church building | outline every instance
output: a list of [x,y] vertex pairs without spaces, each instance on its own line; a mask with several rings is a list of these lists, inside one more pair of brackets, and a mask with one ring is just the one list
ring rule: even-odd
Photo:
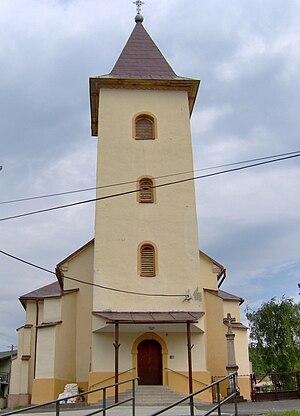
[[[138,11],[133,31],[109,75],[90,77],[91,134],[98,138],[96,214],[95,212],[95,238],[56,265],[57,280],[51,284],[21,296],[20,300],[26,312],[25,323],[18,331],[18,357],[13,361],[9,401],[10,406],[31,403],[36,404],[55,399],[68,383],[76,383],[85,391],[138,376],[142,385],[164,385],[178,392],[189,393],[189,376],[191,370],[194,390],[204,387],[215,377],[227,375],[226,317],[229,312],[236,320],[232,325],[235,336],[235,349],[241,394],[249,399],[249,369],[247,328],[240,323],[240,307],[243,299],[220,289],[227,272],[221,264],[199,250],[198,230],[193,172],[193,162],[190,121],[199,87],[201,81],[176,75],[144,27],[142,15]],[[202,394],[202,400],[211,401],[211,393]]]

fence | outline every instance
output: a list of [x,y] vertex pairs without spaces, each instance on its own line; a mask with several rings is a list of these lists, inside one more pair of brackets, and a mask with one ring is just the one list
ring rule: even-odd
[[251,395],[252,401],[264,401],[275,400],[296,399],[300,399],[300,375],[299,371],[294,373],[280,373],[258,374],[251,374]]

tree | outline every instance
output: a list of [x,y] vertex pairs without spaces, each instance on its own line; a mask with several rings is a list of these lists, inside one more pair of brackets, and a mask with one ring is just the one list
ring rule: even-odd
[[[275,297],[268,302],[264,303],[256,312],[247,307],[246,316],[250,325],[250,340],[251,344],[250,351],[250,356],[253,360],[253,364],[254,372],[259,369],[259,372],[270,373],[286,373],[295,372],[300,370],[300,304],[295,303],[292,299],[287,299],[283,296],[278,302]],[[278,381],[280,385],[285,384],[285,377],[281,376]]]

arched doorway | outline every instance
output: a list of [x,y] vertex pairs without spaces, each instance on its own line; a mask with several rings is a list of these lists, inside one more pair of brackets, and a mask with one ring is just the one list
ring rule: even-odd
[[153,339],[145,339],[139,343],[137,350],[138,350],[138,370],[139,384],[144,385],[162,385],[162,347],[159,342]]

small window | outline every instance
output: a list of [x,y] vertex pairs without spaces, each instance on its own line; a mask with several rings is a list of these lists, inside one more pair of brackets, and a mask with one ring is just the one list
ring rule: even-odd
[[140,260],[140,276],[147,277],[154,277],[155,275],[155,249],[153,245],[146,243],[148,244],[143,244],[140,248],[140,254],[139,252]]
[[156,138],[156,131],[155,120],[154,116],[153,116],[149,114],[139,114],[134,118],[133,123],[133,137],[138,140],[152,140]]
[[154,201],[154,196],[153,181],[149,178],[143,178],[139,180],[138,185],[139,189],[138,196],[138,201],[141,203],[153,203]]

